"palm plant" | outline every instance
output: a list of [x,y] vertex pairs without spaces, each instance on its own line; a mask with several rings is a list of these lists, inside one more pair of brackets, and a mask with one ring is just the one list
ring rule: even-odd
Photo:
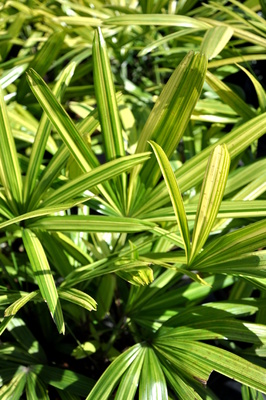
[[[1,281],[0,306],[3,313],[0,328],[3,340],[0,348],[2,385],[0,393],[2,399],[47,399],[51,398],[74,399],[153,399],[217,399],[206,383],[214,370],[241,383],[243,399],[255,398],[266,392],[265,355],[265,268],[266,216],[264,159],[256,159],[256,145],[266,130],[266,97],[264,88],[249,68],[248,60],[265,60],[265,22],[259,11],[266,11],[258,1],[242,3],[232,0],[227,8],[224,1],[196,7],[195,2],[140,1],[134,13],[135,2],[73,2],[63,0],[50,3],[8,1],[3,11],[5,28],[1,50],[2,85],[0,123],[2,143],[0,150],[1,204]],[[244,101],[239,90],[222,79],[238,70],[243,71],[254,86],[258,102],[257,108]],[[11,56],[15,45],[21,48],[15,58]],[[138,67],[134,66],[136,50],[139,56]],[[45,40],[43,46],[35,48],[40,39]],[[227,293],[222,300],[218,298],[220,292]],[[152,67],[145,70],[145,63]]]

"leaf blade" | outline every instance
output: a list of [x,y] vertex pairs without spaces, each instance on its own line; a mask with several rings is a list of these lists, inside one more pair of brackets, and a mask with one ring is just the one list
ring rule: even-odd
[[[30,156],[28,167],[24,184],[24,202],[26,202],[33,191],[36,184],[37,177],[38,173],[42,160],[44,154],[47,141],[50,133],[51,127],[51,123],[49,119],[45,113],[43,113],[36,133],[34,142]],[[69,83],[71,78],[74,73],[75,67],[75,63],[70,63],[62,72],[54,88],[53,92],[56,98],[60,99],[65,90]]]
[[177,221],[184,244],[186,254],[187,262],[190,256],[190,237],[185,209],[180,190],[177,183],[174,173],[171,167],[170,163],[163,150],[159,145],[152,141],[149,141],[154,151],[166,184],[172,204]]
[[1,135],[0,158],[0,174],[2,185],[4,186],[6,193],[8,199],[11,207],[15,210],[17,210],[17,206],[22,203],[22,183],[21,172],[18,160],[16,148],[15,143],[10,125],[3,93],[0,87],[0,129],[2,133]]
[[209,161],[206,170],[199,201],[192,238],[191,256],[189,262],[191,264],[198,253],[200,252],[206,241],[210,232],[216,217],[221,203],[225,188],[230,165],[230,156],[228,151],[226,145],[218,145],[213,151],[209,158]]
[[28,229],[24,229],[22,233],[22,237],[25,248],[27,253],[39,287],[42,296],[45,302],[46,302],[59,332],[60,333],[64,333],[65,329],[62,311],[57,291],[50,267],[47,260],[45,253],[41,244],[39,240],[35,234]]

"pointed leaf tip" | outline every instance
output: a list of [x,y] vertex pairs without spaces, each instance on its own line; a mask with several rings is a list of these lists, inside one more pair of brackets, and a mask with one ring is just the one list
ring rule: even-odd
[[230,163],[230,157],[226,144],[216,146],[210,155],[201,190],[192,238],[192,246],[190,258],[190,264],[191,264],[204,245],[208,237],[214,223],[222,200],[229,171]]
[[152,147],[161,170],[163,176],[168,190],[175,214],[177,222],[184,244],[187,260],[188,261],[190,254],[190,236],[189,232],[187,219],[181,193],[177,183],[177,181],[169,161],[166,155],[161,147],[153,141],[149,141],[149,143]]

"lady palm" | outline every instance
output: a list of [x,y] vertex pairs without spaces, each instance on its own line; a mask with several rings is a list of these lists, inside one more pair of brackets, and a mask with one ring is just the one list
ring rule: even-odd
[[[56,2],[51,13],[46,2],[41,10],[35,4],[31,13],[27,4],[13,4],[20,21],[37,16],[51,22],[43,46],[30,58],[25,47],[18,56],[19,66],[3,63],[5,88],[10,92],[12,76],[17,89],[17,100],[23,107],[11,100],[8,105],[1,96],[1,217],[2,242],[14,246],[16,239],[21,245],[20,250],[1,255],[3,274],[0,302],[3,315],[0,327],[3,338],[1,369],[4,384],[0,390],[2,398],[40,398],[53,398],[54,390],[63,400],[68,390],[73,398],[106,399],[113,395],[116,399],[187,398],[217,398],[206,386],[211,371],[215,370],[242,383],[244,399],[255,389],[266,393],[264,357],[265,335],[263,300],[265,288],[265,202],[263,198],[264,160],[252,160],[253,144],[266,132],[265,91],[251,73],[241,67],[254,84],[259,102],[257,110],[245,103],[221,78],[231,63],[249,59],[252,47],[261,52],[256,58],[263,58],[264,37],[261,18],[253,9],[231,0],[240,13],[215,2],[195,10],[191,2],[186,2],[174,11],[163,2],[140,2],[141,14],[133,14],[129,3],[124,10],[115,4],[110,8],[96,1],[94,8],[74,2],[66,2],[62,10]],[[154,62],[152,74],[145,72],[138,89],[130,80],[130,56],[123,63],[123,74],[114,82],[117,65],[109,60],[127,58],[123,40],[130,49],[137,37],[141,56],[153,52],[158,62],[169,66],[167,71]],[[60,354],[67,354],[69,369],[58,368],[49,353],[58,340]],[[66,97],[81,97],[82,90],[86,90],[83,100],[69,103],[70,110],[83,116],[77,123],[63,107]],[[227,287],[231,294],[223,301],[210,301],[210,294]],[[112,361],[102,374],[91,367],[91,359],[98,367],[100,358]],[[84,83],[84,76],[93,70],[93,95],[88,95],[92,88]],[[53,320],[59,333],[65,334],[65,339],[55,335],[49,321],[43,326],[41,318]],[[240,49],[241,56],[234,55],[240,36],[250,45]],[[60,70],[54,83],[50,78],[48,86],[40,76],[48,72],[49,77]],[[10,32],[14,32],[13,15],[7,5],[4,15],[11,21]],[[50,340],[48,348],[41,333],[35,338],[41,325]],[[163,89],[160,79],[164,80],[173,63],[175,68]],[[82,376],[74,371],[80,361],[86,364]],[[13,45],[1,48],[3,61]],[[134,119],[139,107],[143,109],[145,118]],[[124,95],[116,90],[118,83],[124,85]],[[33,315],[37,328],[30,332]],[[36,25],[37,32],[43,32],[43,25]],[[33,31],[28,38],[28,45],[33,42]],[[35,127],[33,145],[30,130]],[[240,158],[245,166],[237,168]],[[255,287],[260,296],[253,296]],[[238,342],[245,342],[244,351]],[[174,63],[170,53],[176,54]],[[125,122],[130,116],[132,124]]]

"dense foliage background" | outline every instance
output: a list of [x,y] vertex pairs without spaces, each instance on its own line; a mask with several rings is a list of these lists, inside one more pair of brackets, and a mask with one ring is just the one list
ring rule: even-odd
[[0,334],[0,399],[60,399],[65,400],[144,399],[263,399],[266,392],[266,250],[266,172],[265,145],[266,121],[265,67],[266,51],[265,0],[229,1],[105,0],[9,0],[1,3],[0,56],[1,83],[0,110]]

